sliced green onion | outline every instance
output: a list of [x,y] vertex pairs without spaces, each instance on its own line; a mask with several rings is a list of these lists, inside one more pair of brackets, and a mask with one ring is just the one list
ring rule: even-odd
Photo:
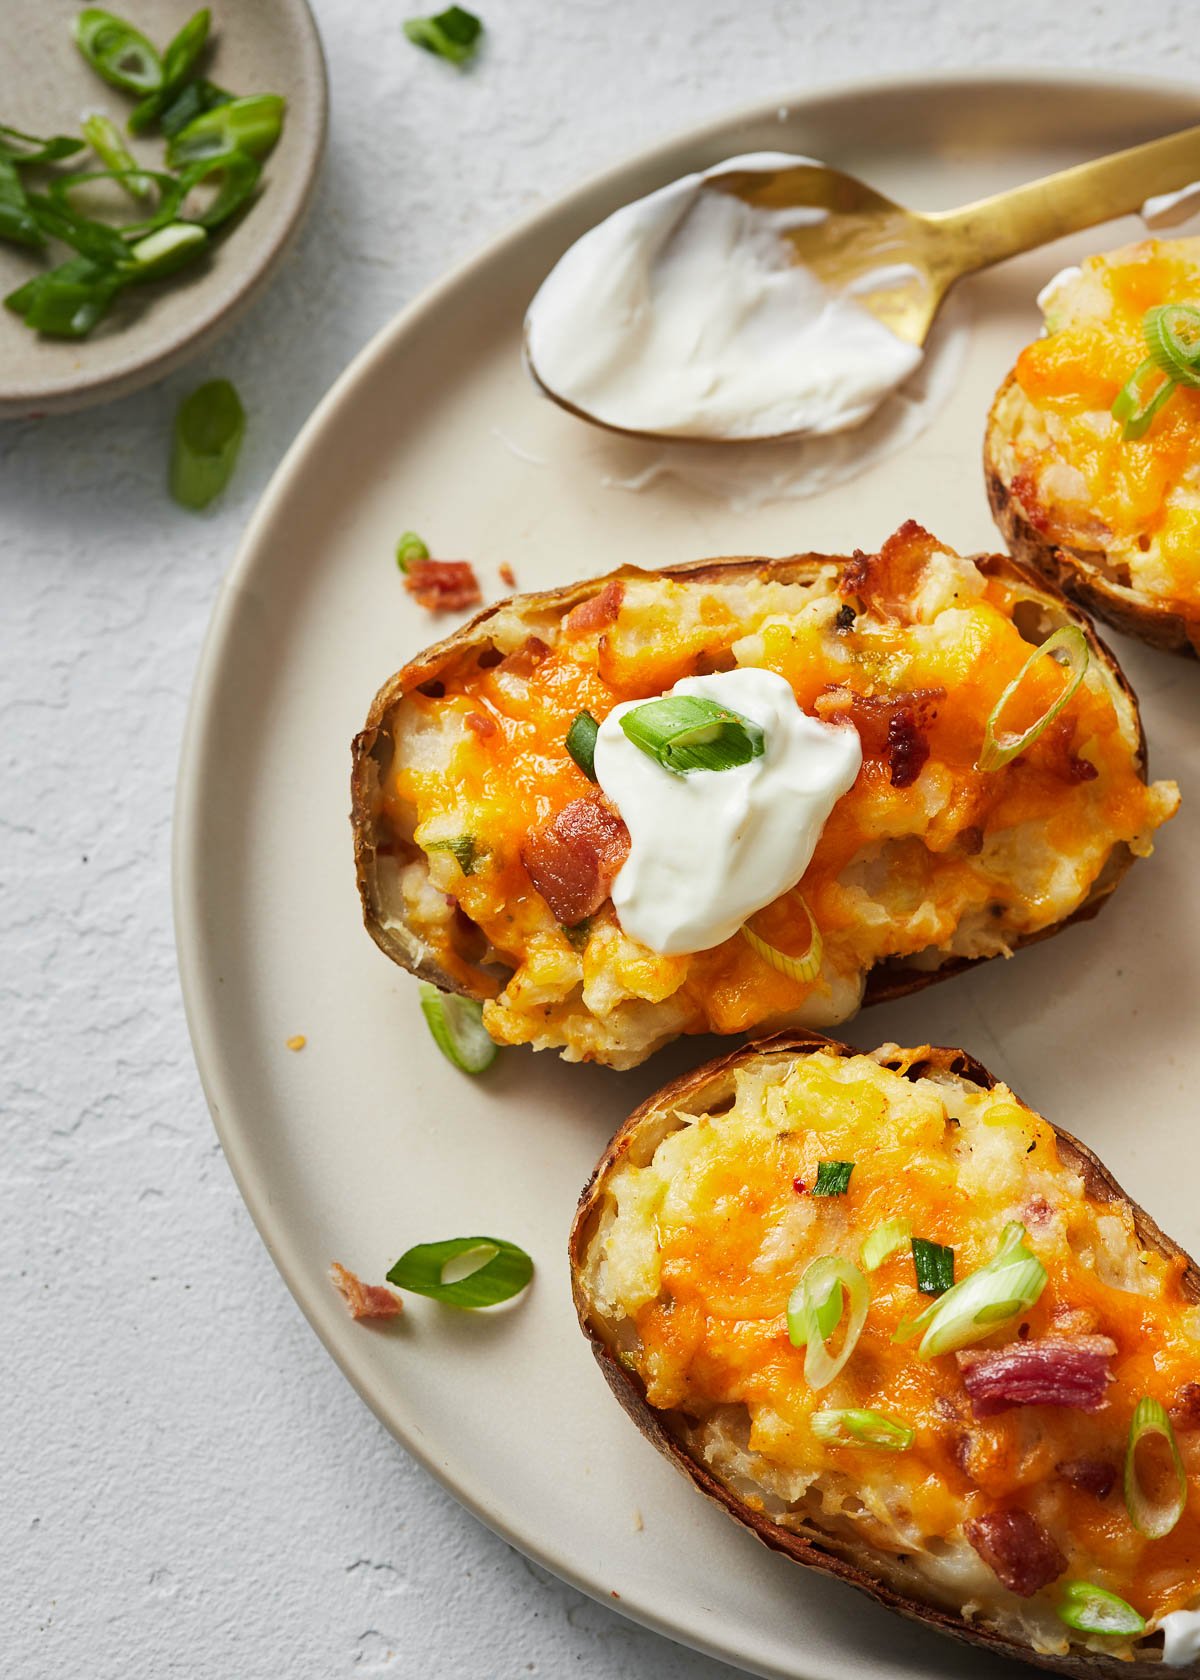
[[497,1305],[519,1294],[530,1283],[534,1263],[520,1247],[499,1238],[475,1236],[423,1244],[410,1248],[386,1274],[389,1282],[398,1287],[459,1308],[476,1309]]
[[185,84],[164,107],[159,118],[159,127],[166,138],[171,139],[183,131],[197,116],[231,102],[234,96],[204,78],[199,78]]
[[0,154],[0,239],[37,249],[44,245],[45,239],[27,195],[14,162]]
[[[1076,692],[1088,668],[1089,656],[1086,638],[1079,626],[1069,625],[1057,630],[1033,652],[1019,674],[1005,689],[987,719],[983,745],[976,768],[986,772],[998,770],[1031,746],[1058,715]],[[1036,722],[1019,735],[1002,729],[1000,723],[1001,715],[1038,660],[1049,657],[1065,666],[1070,675],[1059,695]]]
[[123,284],[123,278],[112,269],[77,255],[54,269],[35,276],[4,299],[5,306],[23,318],[30,328],[48,337],[79,339],[86,337],[103,316]]
[[860,1256],[860,1264],[865,1272],[873,1272],[898,1250],[908,1244],[911,1238],[911,1221],[902,1217],[897,1217],[881,1224],[873,1229],[863,1241]]
[[566,750],[577,766],[592,783],[597,780],[594,764],[594,753],[599,725],[587,710],[581,710],[574,718],[565,739]]
[[280,95],[261,94],[231,100],[206,111],[196,117],[171,139],[167,153],[168,167],[177,168],[242,151],[256,158],[263,158],[274,146],[281,132],[286,102]]
[[1072,1628],[1083,1632],[1116,1635],[1137,1635],[1143,1633],[1146,1625],[1142,1616],[1126,1601],[1108,1590],[1090,1583],[1076,1581],[1065,1584],[1057,1611],[1061,1620]]
[[77,44],[90,65],[108,83],[125,91],[143,95],[157,91],[163,83],[163,64],[157,52],[148,40],[130,24],[108,12],[97,8],[87,8],[77,16],[74,33]]
[[207,42],[211,20],[209,11],[206,7],[192,16],[171,41],[162,56],[163,74],[160,88],[140,102],[131,114],[128,125],[131,133],[139,134],[148,130],[167,104],[187,81]]
[[57,136],[46,138],[31,135],[7,125],[0,124],[0,156],[24,165],[52,163],[84,150],[84,141],[73,137]]
[[450,838],[430,841],[425,844],[426,852],[445,851],[452,855],[464,876],[473,875],[482,854],[473,836],[463,835]]
[[1011,1222],[1003,1231],[998,1251],[991,1261],[943,1293],[917,1316],[900,1324],[892,1340],[902,1343],[922,1333],[916,1356],[925,1361],[970,1345],[989,1335],[997,1326],[1031,1307],[1041,1295],[1047,1281],[1046,1269],[1025,1245],[1026,1229],[1020,1222]]
[[412,18],[403,22],[404,33],[410,41],[426,50],[451,62],[460,64],[470,58],[476,50],[483,28],[482,22],[478,17],[456,5],[434,16]]
[[395,552],[397,566],[402,573],[407,573],[412,561],[429,559],[429,549],[423,540],[414,531],[406,531],[398,541]]
[[119,130],[105,113],[92,112],[82,122],[82,131],[92,149],[105,165],[111,177],[117,179],[135,201],[143,203],[153,197],[154,189],[152,179],[138,169],[136,162],[126,146]]
[[[1139,1400],[1132,1417],[1124,1467],[1124,1498],[1130,1519],[1137,1531],[1150,1539],[1161,1539],[1174,1528],[1182,1515],[1187,1502],[1187,1479],[1168,1414],[1159,1401],[1147,1396]],[[1136,1458],[1139,1444],[1149,1436],[1160,1436],[1166,1441],[1174,1474],[1174,1493],[1156,1503],[1145,1492],[1138,1474]]]
[[[816,1297],[813,1309],[816,1329],[821,1339],[827,1342],[842,1319],[845,1306],[844,1292],[840,1280],[833,1278],[823,1296]],[[797,1347],[808,1345],[811,1323],[802,1305],[793,1313],[792,1304],[797,1298],[794,1290],[788,1306],[787,1319],[790,1342]]]
[[180,404],[175,419],[170,476],[171,493],[180,504],[196,511],[208,505],[225,487],[231,477],[244,436],[245,414],[233,384],[226,380],[215,380],[199,386]]
[[942,1295],[954,1285],[954,1249],[914,1236],[910,1241],[918,1289],[922,1293],[932,1295]]
[[175,272],[200,256],[208,244],[208,231],[196,222],[171,222],[140,239],[129,248],[129,277],[136,282],[155,280]]
[[[804,1374],[809,1387],[820,1390],[834,1380],[854,1351],[864,1326],[869,1305],[869,1289],[861,1272],[850,1262],[838,1256],[824,1256],[811,1263],[792,1292],[787,1305],[787,1326],[792,1345],[806,1347]],[[849,1310],[841,1351],[835,1356],[831,1355],[826,1344],[830,1331],[823,1328],[828,1322],[831,1294],[839,1303],[838,1320],[843,1316],[839,1297],[844,1289]]]
[[1153,361],[1169,379],[1192,388],[1200,388],[1200,309],[1189,305],[1169,304],[1150,308],[1143,317],[1143,336]]
[[420,1002],[429,1029],[439,1049],[461,1071],[471,1074],[482,1073],[495,1059],[499,1048],[488,1034],[482,1023],[482,1006],[477,1000],[465,998],[453,993],[444,993],[428,982],[420,985]]
[[48,183],[47,199],[60,214],[78,222],[86,220],[76,210],[69,196],[76,188],[99,180],[112,180],[128,189],[128,177],[137,177],[152,194],[157,189],[158,204],[153,214],[138,222],[122,224],[118,229],[109,229],[126,239],[173,220],[184,196],[184,184],[174,175],[135,166],[132,170],[107,169],[85,170],[59,175]]
[[128,246],[118,231],[107,224],[85,217],[41,194],[30,194],[28,200],[41,230],[71,246],[80,254],[100,263],[118,265],[128,256]]
[[753,721],[709,699],[690,695],[673,695],[641,705],[623,714],[619,722],[625,735],[637,747],[671,773],[681,775],[698,771],[720,771],[736,767],[763,755],[765,748],[764,730]]
[[199,212],[188,211],[184,219],[212,231],[221,226],[240,210],[254,195],[262,172],[262,164],[245,152],[237,150],[225,155],[189,166],[183,173],[180,183],[184,196],[211,176],[217,176],[220,181],[218,190],[206,209]]
[[840,1410],[818,1410],[811,1415],[811,1426],[814,1434],[821,1440],[832,1443],[853,1442],[881,1450],[905,1451],[913,1444],[914,1429],[876,1411],[865,1409],[844,1409]]
[[756,934],[747,922],[738,931],[759,957],[773,969],[798,982],[808,984],[820,973],[823,959],[823,938],[810,909],[802,896],[796,895],[808,919],[810,936],[808,948],[802,957],[793,957]]
[[[1153,357],[1147,357],[1138,367],[1115,398],[1111,407],[1112,417],[1122,424],[1122,436],[1124,440],[1140,439],[1148,430],[1157,414],[1174,392],[1177,381],[1161,374],[1161,370]],[[1144,381],[1155,372],[1161,376],[1161,381],[1147,398],[1143,393]]]
[[819,1161],[816,1180],[812,1193],[816,1196],[838,1196],[846,1194],[854,1167],[854,1162],[836,1161]]

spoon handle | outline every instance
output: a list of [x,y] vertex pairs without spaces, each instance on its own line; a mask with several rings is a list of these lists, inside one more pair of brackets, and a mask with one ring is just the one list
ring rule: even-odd
[[925,219],[935,227],[939,243],[944,239],[952,248],[952,268],[960,276],[1137,209],[1149,197],[1178,190],[1200,178],[1200,130],[1198,126],[1063,171],[951,211],[931,213]]

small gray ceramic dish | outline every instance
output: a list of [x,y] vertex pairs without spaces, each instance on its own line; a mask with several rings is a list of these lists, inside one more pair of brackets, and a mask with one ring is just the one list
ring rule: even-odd
[[[200,351],[233,323],[271,277],[299,227],[311,197],[325,140],[327,104],[325,65],[316,26],[304,0],[209,0],[214,22],[204,73],[235,94],[274,92],[287,98],[287,111],[281,140],[265,163],[259,199],[194,269],[126,294],[89,338],[78,342],[41,338],[9,311],[0,309],[0,419],[66,411],[100,403],[154,382]],[[76,133],[83,113],[102,109],[123,128],[134,100],[99,79],[74,46],[71,27],[83,0],[5,0],[4,74],[0,82],[0,121],[35,134]],[[117,0],[114,8],[162,50],[202,0]],[[39,254],[0,243],[0,297],[39,270]],[[149,167],[162,167],[162,138],[152,136],[129,143],[134,154]]]

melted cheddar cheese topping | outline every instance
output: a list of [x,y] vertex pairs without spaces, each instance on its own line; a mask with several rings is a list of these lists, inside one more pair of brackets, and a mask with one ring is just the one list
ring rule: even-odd
[[991,431],[1004,478],[1029,521],[1043,537],[1089,551],[1104,550],[1114,580],[1169,602],[1200,622],[1200,390],[1177,387],[1142,438],[1128,439],[1110,412],[1114,399],[1148,354],[1141,327],[1146,310],[1159,304],[1200,304],[1200,238],[1171,241],[1149,240],[1110,254],[1086,258],[1079,273],[1054,286],[1045,302],[1047,334],[1021,352],[1015,367],[1015,383],[997,404]]
[[[1087,898],[1117,845],[1145,855],[1153,832],[1176,808],[1174,784],[1146,785],[1138,768],[1136,715],[1096,663],[1055,724],[1021,757],[993,774],[975,769],[989,713],[1031,655],[1019,623],[1032,613],[1034,643],[1050,632],[1034,594],[983,572],[911,527],[859,568],[855,593],[839,593],[839,570],[833,563],[811,583],[785,584],[751,572],[728,579],[632,575],[565,617],[532,624],[516,610],[490,621],[493,648],[465,653],[400,702],[393,721],[396,750],[382,789],[383,815],[392,832],[423,852],[398,877],[405,914],[445,972],[478,987],[482,956],[513,971],[484,1011],[487,1028],[498,1041],[562,1047],[566,1056],[630,1067],[677,1033],[733,1033],[764,1024],[830,1025],[854,1013],[873,964],[916,957],[924,963],[1009,953],[1013,942],[1069,917]],[[521,862],[529,828],[594,790],[564,748],[571,721],[584,708],[600,721],[617,701],[657,696],[683,676],[742,665],[781,673],[806,711],[859,723],[865,762],[854,788],[837,803],[799,888],[825,942],[821,972],[807,984],[775,971],[739,935],[696,955],[662,956],[624,935],[608,900],[582,927],[562,928]],[[805,906],[790,892],[754,919],[756,932],[798,955],[809,942]],[[1052,661],[1039,661],[1005,725],[1020,729],[1041,715],[1064,679]],[[471,839],[469,873],[447,841]]]
[[[1200,1408],[1191,1403],[1200,1366],[1200,1316],[1181,1290],[1183,1263],[1141,1247],[1128,1206],[1092,1199],[1078,1170],[1060,1161],[1052,1128],[1000,1085],[990,1092],[946,1075],[903,1077],[921,1054],[886,1047],[875,1056],[764,1058],[738,1070],[734,1106],[716,1116],[683,1112],[643,1166],[622,1158],[606,1183],[605,1212],[588,1254],[586,1276],[593,1304],[654,1405],[692,1419],[692,1448],[779,1519],[807,1515],[883,1555],[916,1558],[935,1597],[973,1614],[1017,1613],[1041,1650],[1065,1649],[1069,1632],[1054,1612],[1063,1583],[1072,1579],[1101,1585],[1132,1603],[1148,1621],[1200,1599]],[[953,1352],[924,1362],[893,1333],[925,1306],[907,1243],[869,1276],[870,1302],[864,1330],[842,1372],[818,1392],[805,1382],[805,1351],[791,1346],[784,1314],[789,1292],[812,1259],[831,1253],[858,1264],[864,1237],[883,1221],[907,1218],[914,1234],[953,1248],[958,1281],[991,1259],[1006,1223],[1019,1220],[1049,1279],[1037,1303],[978,1344],[987,1349],[1050,1335],[1102,1334],[1117,1344],[1106,1401],[1098,1412],[1028,1404],[977,1420]],[[1189,1483],[1186,1512],[1165,1538],[1148,1540],[1128,1520],[1120,1474],[1134,1405],[1145,1394],[1172,1410]],[[1049,1533],[1067,1559],[1059,1580],[1025,1601],[1007,1591],[964,1537],[964,1524],[997,1509],[1027,1511]],[[906,1452],[827,1442],[812,1432],[812,1413],[821,1408],[868,1408],[911,1427],[915,1440]],[[1116,1486],[1104,1498],[1071,1483],[1056,1468],[1083,1460],[1112,1468]],[[855,1163],[846,1194],[820,1197],[810,1193],[822,1159]],[[1121,1643],[1106,1637],[1093,1646],[1113,1653]]]

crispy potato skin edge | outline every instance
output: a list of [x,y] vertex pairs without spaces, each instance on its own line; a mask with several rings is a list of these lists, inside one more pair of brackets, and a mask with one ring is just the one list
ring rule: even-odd
[[[595,1323],[580,1279],[593,1226],[611,1171],[629,1149],[640,1128],[677,1106],[713,1104],[732,1091],[734,1070],[760,1056],[807,1055],[821,1050],[847,1058],[864,1052],[816,1033],[785,1033],[736,1050],[677,1079],[642,1103],[619,1128],[581,1195],[569,1240],[572,1292],[579,1321],[604,1376],[618,1401],[644,1435],[706,1494],[765,1544],[806,1567],[838,1577],[895,1612],[961,1640],[1065,1675],[1081,1677],[1122,1676],[1129,1680],[1163,1680],[1164,1674],[1197,1672],[1165,1669],[1161,1661],[1125,1661],[1090,1652],[1046,1656],[996,1630],[970,1624],[940,1608],[911,1600],[858,1566],[852,1549],[814,1529],[804,1536],[781,1528],[769,1517],[748,1508],[703,1465],[693,1460],[669,1427],[670,1415],[649,1406],[641,1379],[618,1363]],[[1081,1173],[1088,1196],[1103,1203],[1121,1203],[1130,1208],[1141,1245],[1170,1258],[1182,1256],[1187,1263],[1182,1285],[1190,1300],[1200,1303],[1200,1268],[1122,1189],[1102,1162],[1076,1138],[1053,1125],[1060,1160]],[[907,1073],[908,1078],[944,1070],[990,1091],[999,1081],[962,1049],[923,1046]]]
[[[513,597],[485,608],[449,637],[429,647],[387,681],[375,697],[364,725],[352,743],[351,812],[357,881],[366,929],[380,949],[396,964],[444,990],[482,999],[495,995],[495,979],[479,969],[477,985],[461,984],[446,973],[410,927],[407,943],[382,923],[375,864],[378,839],[374,814],[375,793],[391,757],[390,712],[406,694],[436,677],[449,663],[472,649],[489,646],[488,624],[501,610],[517,605],[533,619],[551,612],[564,617],[571,609],[600,591],[609,580],[655,577],[723,580],[739,575],[783,582],[806,582],[828,564],[848,565],[848,557],[809,553],[783,558],[738,557],[709,559],[651,571],[629,566],[554,590]],[[1137,701],[1115,657],[1056,583],[1008,555],[977,555],[972,557],[981,570],[1019,585],[1084,630],[1092,657],[1131,706],[1138,730],[1137,769],[1146,780],[1146,746]],[[993,959],[951,959],[935,971],[895,964],[877,965],[867,977],[863,1005],[898,998]],[[1066,920],[1015,942],[1014,949],[1049,938],[1064,927],[1093,917],[1133,861],[1133,854],[1123,844],[1114,850],[1087,900]]]
[[1189,657],[1199,656],[1193,636],[1200,637],[1200,622],[1191,626],[1185,617],[1157,599],[1136,590],[1115,585],[1103,573],[1104,554],[1055,543],[1038,532],[1025,515],[997,467],[993,443],[996,409],[1015,381],[1015,373],[1010,373],[997,393],[987,424],[984,449],[984,470],[988,501],[996,524],[1014,558],[1117,629],[1157,649]]

